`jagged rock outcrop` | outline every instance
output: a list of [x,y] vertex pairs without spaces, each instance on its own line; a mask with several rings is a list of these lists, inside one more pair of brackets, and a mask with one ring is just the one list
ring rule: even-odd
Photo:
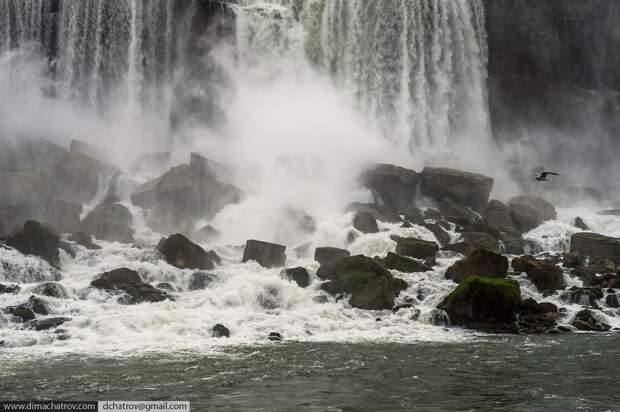
[[479,249],[474,251],[471,255],[457,262],[446,270],[446,278],[451,279],[455,282],[459,283],[469,276],[477,276],[497,278],[506,278],[508,269],[508,259],[504,256],[483,249]]
[[21,253],[29,255],[35,255],[43,258],[53,266],[58,267],[60,263],[59,254],[59,237],[36,221],[29,221],[24,224],[23,229],[17,232],[6,240],[6,244],[20,251]]
[[286,246],[273,243],[256,240],[248,240],[244,249],[243,262],[253,260],[259,263],[260,265],[268,268],[284,266],[286,259]]
[[119,203],[113,203],[109,204],[103,204],[98,206],[87,215],[81,223],[80,227],[80,231],[93,236],[97,239],[111,242],[132,243],[134,239],[133,218],[130,212],[126,207]]
[[234,185],[222,182],[220,176],[225,174],[222,170],[224,166],[192,152],[189,164],[177,166],[158,178],[145,183],[136,189],[130,197],[133,203],[150,211],[148,225],[154,229],[162,232],[179,231],[190,231],[194,222],[198,220],[209,220],[226,205],[239,202],[245,197],[244,193]]
[[422,195],[433,199],[438,202],[445,198],[450,199],[464,207],[469,207],[478,212],[482,212],[487,205],[493,185],[493,179],[489,177],[478,174],[447,168],[437,168],[425,167],[420,174],[421,192]]
[[206,251],[198,245],[192,242],[181,234],[174,234],[166,239],[162,240],[158,246],[158,250],[162,253],[169,264],[182,269],[189,269],[210,270],[214,268],[216,264],[220,264],[220,257],[213,251]]
[[514,258],[511,263],[514,270],[518,272],[525,272],[529,280],[536,286],[539,291],[548,291],[564,289],[565,285],[562,269],[559,267],[550,263],[540,260],[538,260],[531,256],[525,256]]

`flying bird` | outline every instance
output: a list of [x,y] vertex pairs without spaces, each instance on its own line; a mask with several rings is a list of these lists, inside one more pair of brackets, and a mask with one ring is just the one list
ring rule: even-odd
[[540,175],[535,177],[535,180],[538,181],[550,181],[549,177],[547,176],[551,175],[558,176],[560,175],[558,173],[550,172],[541,172],[541,174]]

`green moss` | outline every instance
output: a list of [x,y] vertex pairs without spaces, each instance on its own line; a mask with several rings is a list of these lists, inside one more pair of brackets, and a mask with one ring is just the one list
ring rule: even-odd
[[446,302],[449,307],[455,299],[464,294],[474,293],[477,295],[493,295],[494,298],[503,300],[507,302],[518,302],[520,299],[520,288],[518,283],[514,280],[475,276],[468,276],[461,282],[457,288],[448,295]]

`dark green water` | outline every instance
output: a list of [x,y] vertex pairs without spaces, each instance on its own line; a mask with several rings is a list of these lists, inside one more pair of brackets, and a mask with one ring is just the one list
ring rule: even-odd
[[17,361],[5,355],[0,358],[0,399],[21,399],[190,400],[194,411],[394,411],[407,410],[438,411],[449,410],[558,411],[582,410],[589,411],[620,410],[619,372],[620,368],[620,335],[569,335],[553,337],[501,337],[457,344],[332,344],[294,343],[226,349],[221,355],[178,354],[109,358],[67,356]]

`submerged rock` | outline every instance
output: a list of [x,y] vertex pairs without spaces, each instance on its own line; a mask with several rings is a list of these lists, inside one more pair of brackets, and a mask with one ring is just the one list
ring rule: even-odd
[[445,198],[450,199],[463,207],[471,207],[474,211],[481,212],[487,205],[493,185],[493,179],[482,175],[453,169],[425,167],[420,174],[421,190],[422,195],[433,199],[438,202]]
[[520,298],[520,289],[518,283],[512,280],[473,276],[464,279],[457,288],[450,293],[442,305],[449,315],[451,323],[458,326],[491,332],[516,332],[515,324],[517,311]]
[[273,341],[281,341],[283,340],[283,336],[280,333],[276,332],[270,332],[268,336],[268,340]]
[[570,247],[570,252],[585,256],[596,257],[606,257],[620,260],[620,239],[610,237],[595,233],[576,233],[571,236]]
[[435,255],[440,250],[436,242],[422,240],[415,238],[401,238],[397,238],[396,253],[402,255],[414,258],[424,259]]
[[336,261],[341,258],[348,257],[351,255],[349,251],[343,249],[332,247],[318,247],[315,249],[314,260],[318,262],[321,266],[329,264]]
[[126,207],[119,203],[112,203],[98,206],[85,217],[80,226],[82,232],[93,236],[98,239],[110,242],[132,243],[134,241],[133,218],[130,212]]
[[564,301],[570,304],[578,304],[584,306],[590,306],[598,309],[598,305],[596,301],[602,299],[604,295],[602,289],[597,287],[587,287],[583,288],[575,286],[572,286],[567,292],[562,293],[561,298]]
[[129,299],[120,299],[118,302],[128,304],[136,304],[146,302],[159,302],[168,299],[173,300],[171,296],[166,292],[143,282],[139,274],[135,271],[125,268],[121,268],[98,275],[91,283],[92,287],[108,291],[121,291],[129,295]]
[[48,330],[54,328],[63,324],[66,322],[71,320],[71,318],[65,317],[54,317],[50,318],[42,319],[32,321],[28,326],[38,331]]
[[191,241],[181,234],[174,234],[160,242],[158,249],[164,256],[168,263],[176,267],[183,269],[191,269],[210,270],[215,268],[215,263],[219,264],[220,260],[219,256],[213,251],[206,252],[203,248]]
[[359,211],[354,214],[353,220],[353,226],[358,230],[363,233],[376,233],[379,231],[376,219],[374,217],[370,212]]
[[50,263],[53,267],[58,267],[60,263],[59,254],[59,237],[36,221],[29,221],[24,224],[23,229],[7,239],[6,244],[18,250],[23,254],[34,255],[41,257]]
[[459,283],[469,276],[477,276],[497,278],[506,278],[508,267],[508,259],[504,256],[482,249],[474,251],[471,255],[457,262],[446,270],[446,278],[451,279],[455,282]]
[[389,271],[374,259],[361,255],[357,255],[340,259],[327,265],[321,266],[317,272],[317,276],[321,279],[326,279],[331,281],[322,285],[322,289],[334,295],[346,293],[351,295],[349,302],[353,307],[370,310],[392,309],[394,305],[394,298],[403,290],[407,288],[407,284],[403,280],[393,277]]
[[47,282],[37,285],[33,291],[33,293],[40,295],[62,299],[68,298],[68,294],[64,286],[54,282]]
[[284,266],[286,258],[286,246],[273,243],[256,240],[248,240],[244,249],[243,262],[253,260],[257,262],[262,266],[268,268]]
[[308,272],[305,268],[301,267],[297,267],[293,268],[288,268],[283,271],[284,276],[290,281],[295,282],[299,287],[304,288],[308,287],[310,283],[310,276]]
[[188,287],[189,291],[202,290],[208,288],[211,283],[215,280],[215,276],[207,273],[201,272],[196,272],[192,274]]
[[524,256],[522,257],[512,259],[512,265],[513,269],[518,272],[525,272],[529,280],[536,286],[539,291],[556,290],[564,289],[565,285],[562,269],[557,266],[541,260],[538,260],[531,256]]

